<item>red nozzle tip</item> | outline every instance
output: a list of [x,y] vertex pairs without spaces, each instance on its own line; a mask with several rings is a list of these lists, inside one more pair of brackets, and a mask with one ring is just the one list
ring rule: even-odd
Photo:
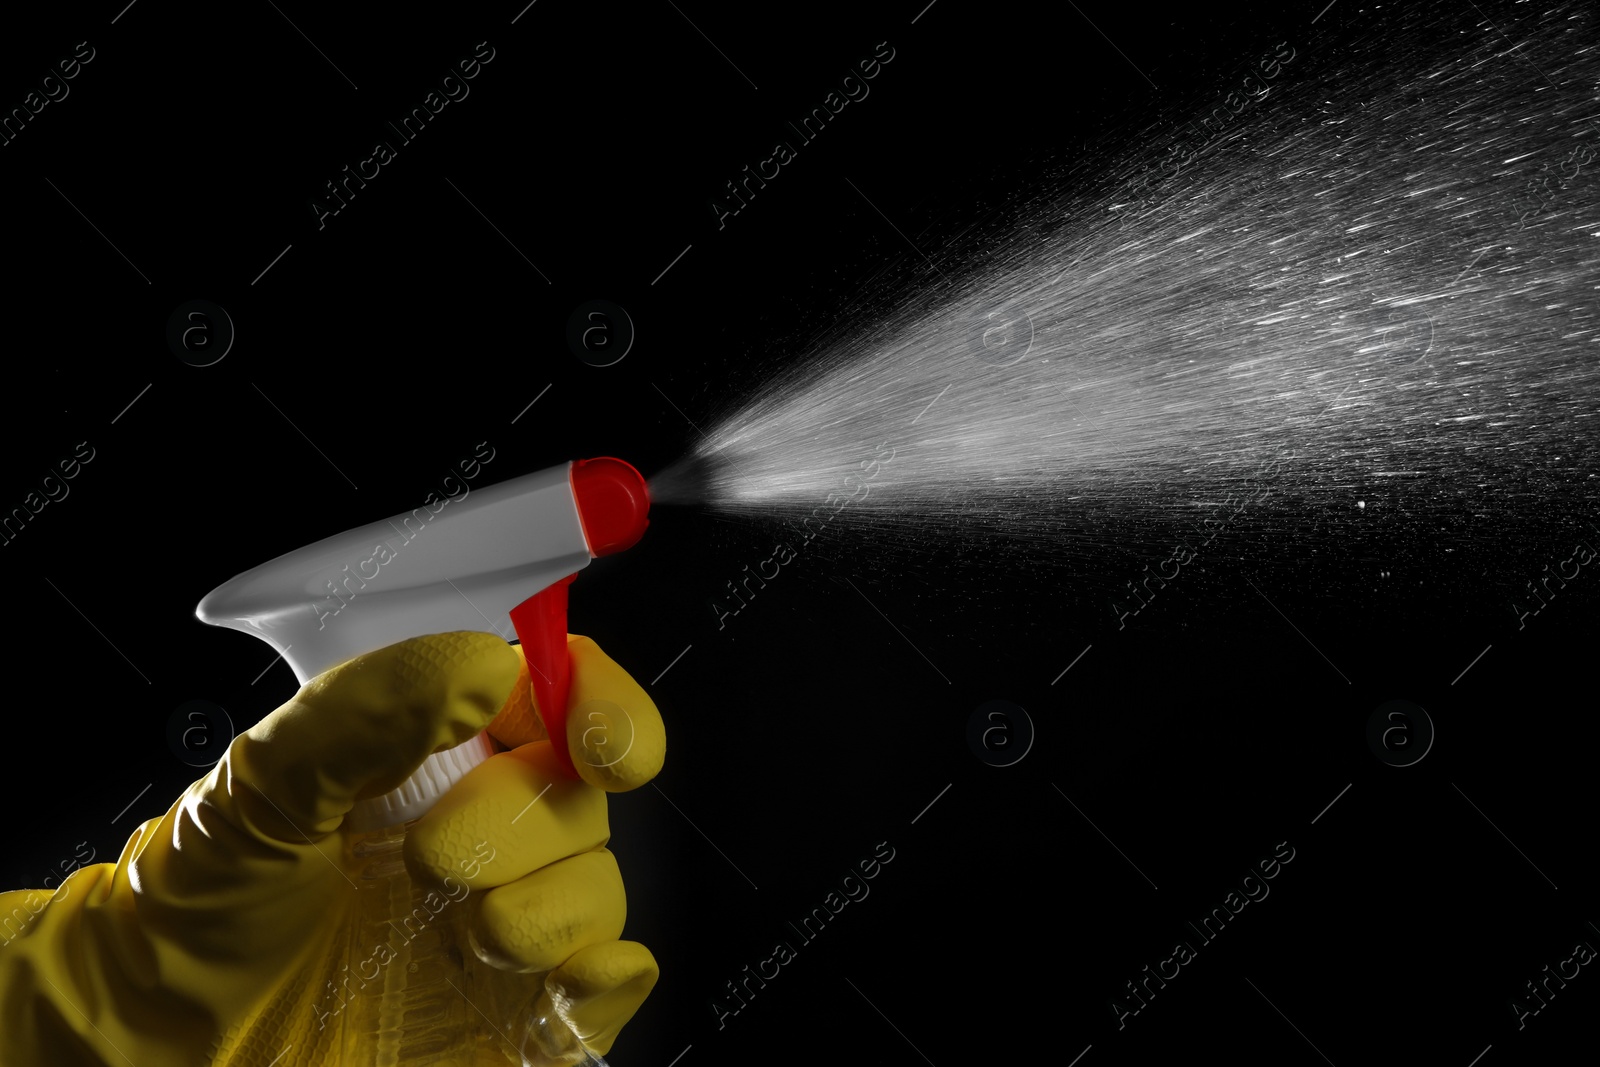
[[570,480],[585,538],[592,556],[601,557],[625,550],[639,541],[648,525],[649,498],[646,480],[631,464],[612,456],[573,461],[570,472]]

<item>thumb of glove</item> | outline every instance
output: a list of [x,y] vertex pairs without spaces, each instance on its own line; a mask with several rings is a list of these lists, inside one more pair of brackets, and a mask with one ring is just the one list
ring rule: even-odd
[[415,638],[347,662],[313,679],[290,701],[237,740],[225,758],[231,772],[230,792],[248,806],[251,825],[272,840],[300,843],[335,831],[356,801],[390,792],[408,778],[431,753],[462,743],[486,727],[505,704],[519,675],[519,656],[504,641],[485,633],[462,632]]
[[347,662],[309,681],[292,699],[235,740],[208,776],[190,787],[160,823],[146,823],[124,856],[146,925],[179,932],[187,955],[212,964],[228,960],[283,961],[298,937],[326,924],[330,906],[353,891],[337,844],[325,843],[357,801],[396,789],[432,753],[463,742],[485,727],[504,703],[519,672],[514,649],[493,635],[464,632],[414,638]]

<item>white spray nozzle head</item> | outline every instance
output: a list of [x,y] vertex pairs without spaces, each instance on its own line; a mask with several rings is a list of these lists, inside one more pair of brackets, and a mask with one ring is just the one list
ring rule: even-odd
[[449,498],[318,541],[241,574],[207,594],[195,611],[203,622],[252,634],[273,646],[289,664],[301,684],[337,664],[413,636],[464,630],[491,632],[512,640],[509,612],[529,596],[588,565],[591,556],[566,463],[548,469]]

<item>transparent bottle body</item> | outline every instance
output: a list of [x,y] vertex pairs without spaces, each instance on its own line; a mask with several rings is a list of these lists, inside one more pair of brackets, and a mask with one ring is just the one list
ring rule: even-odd
[[482,1067],[505,1064],[514,1067],[605,1067],[605,1060],[587,1051],[560,1019],[538,1010],[543,975],[499,973],[477,958],[469,938],[470,891],[461,880],[440,889],[413,884],[403,862],[403,842],[409,823],[351,836],[347,842],[349,867],[359,895],[350,926],[348,969],[335,981],[342,995],[343,1034],[340,1064],[346,1067]]

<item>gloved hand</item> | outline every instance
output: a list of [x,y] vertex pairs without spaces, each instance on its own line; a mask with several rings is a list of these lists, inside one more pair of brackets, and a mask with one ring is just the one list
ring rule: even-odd
[[[0,1067],[202,1067],[315,1067],[378,1062],[349,1030],[351,999],[379,995],[355,990],[350,932],[361,893],[344,818],[358,799],[385,794],[405,780],[429,753],[463,742],[484,728],[512,750],[491,757],[450,790],[405,838],[405,863],[419,885],[440,885],[437,897],[463,908],[485,965],[472,1002],[506,1028],[505,1012],[536,996],[588,1046],[603,1055],[653,987],[659,971],[644,946],[619,940],[625,914],[623,886],[608,841],[605,792],[637,788],[657,773],[666,752],[662,721],[648,694],[587,638],[569,637],[572,671],[567,746],[584,782],[562,777],[535,710],[521,651],[488,634],[456,633],[415,638],[348,662],[310,681],[294,698],[233,741],[226,755],[161,817],[135,830],[117,862],[79,868],[53,894],[22,891],[0,897]],[[481,1049],[477,1063],[520,1063],[509,1039]]]

